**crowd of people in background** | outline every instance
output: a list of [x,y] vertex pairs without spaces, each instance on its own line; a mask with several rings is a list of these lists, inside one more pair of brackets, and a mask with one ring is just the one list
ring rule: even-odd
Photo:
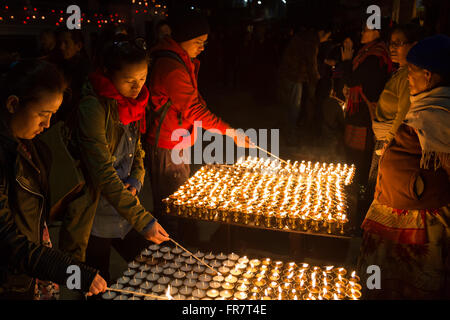
[[[356,32],[333,32],[329,25],[312,28],[276,28],[264,23],[245,23],[211,30],[204,17],[194,14],[155,23],[152,34],[138,39],[130,28],[112,27],[98,36],[89,55],[81,31],[46,30],[41,34],[39,56],[32,60],[15,62],[8,70],[6,85],[1,88],[1,155],[2,166],[1,175],[0,230],[1,254],[7,257],[1,265],[8,279],[1,287],[0,295],[7,298],[21,290],[38,298],[57,290],[58,286],[29,280],[38,278],[62,283],[64,267],[79,260],[87,277],[82,290],[95,294],[104,291],[110,279],[109,270],[110,247],[114,247],[128,262],[151,241],[159,244],[174,235],[181,237],[195,234],[195,227],[164,219],[160,202],[190,178],[189,164],[174,164],[170,156],[183,136],[173,141],[172,133],[176,130],[194,131],[193,122],[201,119],[204,129],[217,129],[220,133],[232,136],[239,147],[255,147],[248,137],[239,135],[231,126],[209,111],[201,94],[201,81],[221,84],[232,90],[248,90],[260,104],[272,102],[283,117],[282,134],[287,146],[296,147],[312,140],[325,146],[330,153],[339,152],[358,169],[355,180],[366,198],[357,205],[361,215],[363,238],[359,268],[374,264],[382,267],[384,287],[378,298],[449,298],[450,256],[450,155],[450,37],[443,35],[429,35],[417,24],[394,25],[391,20],[383,20],[381,29],[369,29],[365,24]],[[48,197],[50,164],[46,164],[45,155],[56,152],[56,145],[49,151],[34,138],[45,129],[55,127],[62,122],[69,137],[66,147],[79,164],[85,180],[66,206],[60,242],[65,255],[50,248],[47,226],[52,217]],[[154,213],[143,207],[138,198],[146,170],[150,172],[154,201]],[[202,73],[199,80],[199,55],[204,49]],[[6,182],[13,171],[18,184]],[[63,173],[67,163],[53,163]],[[52,132],[57,136],[63,133],[59,129]]]

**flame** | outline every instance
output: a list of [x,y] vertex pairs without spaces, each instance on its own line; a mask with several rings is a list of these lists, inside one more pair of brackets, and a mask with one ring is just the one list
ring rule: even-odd
[[171,288],[169,284],[165,294],[169,301],[170,300],[174,300],[174,299],[170,294]]
[[339,300],[339,299],[336,293],[335,293],[333,297],[334,300]]
[[353,271],[351,275],[351,278],[355,278],[356,272],[357,271]]
[[294,273],[291,273],[287,278],[287,279],[291,279],[294,275]]
[[334,268],[334,266],[327,266],[326,269],[326,271],[332,271],[330,270]]

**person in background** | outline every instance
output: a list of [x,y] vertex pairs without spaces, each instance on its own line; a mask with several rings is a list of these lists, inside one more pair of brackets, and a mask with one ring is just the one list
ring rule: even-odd
[[[178,222],[162,215],[162,200],[177,190],[180,186],[186,182],[190,174],[190,164],[186,161],[188,149],[195,143],[197,127],[194,128],[194,122],[201,122],[201,126],[207,130],[214,129],[233,138],[239,147],[250,147],[251,143],[248,137],[239,133],[218,117],[209,111],[204,100],[198,90],[198,73],[200,62],[196,57],[204,50],[209,31],[209,26],[206,18],[201,15],[193,13],[188,13],[184,15],[174,16],[171,23],[172,37],[165,37],[152,50],[152,59],[154,64],[149,79],[149,88],[151,95],[151,112],[153,113],[145,147],[148,158],[147,166],[151,176],[155,215],[161,219],[167,219],[171,221],[172,234],[178,229]],[[196,232],[188,232],[184,223],[182,236],[193,236]],[[175,152],[182,161],[178,163],[174,162],[172,156]],[[166,56],[157,57],[161,53]]]
[[52,52],[56,47],[56,37],[55,33],[53,29],[45,29],[40,33],[39,38],[39,50],[38,57],[42,59],[46,59]]
[[56,31],[57,43],[57,49],[54,55],[51,56],[49,61],[56,64],[63,74],[68,84],[68,89],[66,92],[63,103],[60,109],[53,119],[52,124],[58,121],[65,121],[71,119],[80,99],[82,85],[83,85],[91,68],[90,60],[84,46],[84,38],[81,30],[69,30],[65,27],[62,27]]
[[158,22],[155,28],[156,32],[156,38],[158,42],[160,40],[167,36],[170,37],[172,32],[169,23],[165,20],[160,20],[162,21]]
[[372,123],[372,128],[376,139],[369,176],[368,190],[372,194],[376,183],[378,164],[382,148],[394,137],[405,116],[409,109],[410,103],[410,98],[409,87],[407,77],[408,73],[406,57],[409,51],[422,37],[423,31],[419,25],[411,24],[395,26],[391,33],[389,45],[390,55],[392,61],[397,64],[399,68],[392,75],[381,94],[375,109],[374,116]]
[[371,30],[365,25],[361,35],[361,44],[363,45],[354,58],[353,55],[353,46],[351,42],[345,42],[342,51],[342,64],[343,76],[345,84],[344,89],[347,100],[345,123],[344,140],[347,156],[347,162],[355,164],[357,171],[355,180],[359,185],[365,187],[367,183],[374,143],[372,128],[372,120],[374,116],[374,106],[380,95],[389,77],[393,70],[392,62],[389,56],[389,51],[381,36],[388,32],[388,24],[384,19],[380,30],[375,29]]
[[450,299],[450,293],[450,168],[450,37],[443,35],[437,35],[422,40],[410,49],[407,56],[408,78],[410,88],[411,102],[409,110],[391,142],[387,145],[380,159],[375,196],[362,225],[364,231],[358,265],[361,275],[367,275],[367,266],[376,265],[381,269],[381,290],[367,290],[364,297],[371,299]]
[[296,127],[303,108],[307,116],[303,119],[304,124],[309,127],[312,124],[315,112],[314,107],[315,88],[320,77],[318,69],[317,57],[320,43],[326,42],[329,38],[332,32],[323,27],[316,30],[310,30],[302,32],[298,32],[290,41],[282,56],[279,69],[279,96],[280,102],[286,105],[287,134],[286,138],[288,145],[294,146],[298,145],[298,136],[296,132]]
[[0,257],[0,299],[32,299],[41,300],[56,299],[59,295],[59,284],[66,285],[68,275],[67,270],[70,265],[79,265],[81,273],[81,289],[91,295],[106,291],[106,283],[96,270],[87,266],[52,248],[47,226],[49,222],[49,197],[48,174],[51,166],[50,149],[36,137],[49,126],[51,117],[56,113],[63,99],[64,83],[63,78],[54,65],[41,60],[30,60],[17,63],[8,73],[1,87],[0,132]]
[[141,146],[141,134],[146,131],[145,110],[150,95],[145,85],[149,60],[147,51],[130,40],[124,40],[121,34],[120,40],[105,46],[102,63],[97,70],[89,75],[89,79],[83,88],[83,97],[79,104],[75,132],[79,152],[87,183],[86,192],[92,195],[84,205],[85,208],[94,208],[84,211],[83,225],[71,229],[73,237],[77,239],[78,246],[70,250],[82,258],[85,256],[87,264],[99,269],[101,274],[107,281],[111,281],[109,271],[111,247],[115,248],[122,257],[129,263],[152,241],[158,243],[169,240],[169,236],[149,211],[142,206],[137,196],[144,182],[144,152]]

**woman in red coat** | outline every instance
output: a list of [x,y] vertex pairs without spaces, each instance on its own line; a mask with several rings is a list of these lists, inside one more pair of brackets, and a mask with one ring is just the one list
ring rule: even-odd
[[172,37],[164,37],[152,50],[153,65],[149,79],[151,98],[152,123],[150,127],[146,142],[146,151],[149,161],[148,165],[152,181],[155,214],[161,213],[161,200],[174,192],[189,178],[190,172],[189,162],[185,161],[178,163],[172,158],[173,153],[185,160],[190,152],[188,148],[194,144],[196,137],[196,126],[230,136],[239,147],[251,148],[251,143],[248,137],[238,133],[225,122],[208,110],[206,103],[199,92],[197,80],[200,63],[196,58],[204,49],[208,38],[209,28],[207,21],[203,16],[195,14],[188,14],[171,21]]

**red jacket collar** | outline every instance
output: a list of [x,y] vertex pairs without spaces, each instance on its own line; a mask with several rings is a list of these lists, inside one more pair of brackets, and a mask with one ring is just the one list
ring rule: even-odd
[[185,64],[188,69],[189,73],[193,76],[195,85],[200,65],[200,61],[196,58],[192,59],[188,56],[187,52],[174,40],[167,36],[159,40],[159,42],[150,50],[150,53],[157,51],[163,50],[172,51],[179,55]]

